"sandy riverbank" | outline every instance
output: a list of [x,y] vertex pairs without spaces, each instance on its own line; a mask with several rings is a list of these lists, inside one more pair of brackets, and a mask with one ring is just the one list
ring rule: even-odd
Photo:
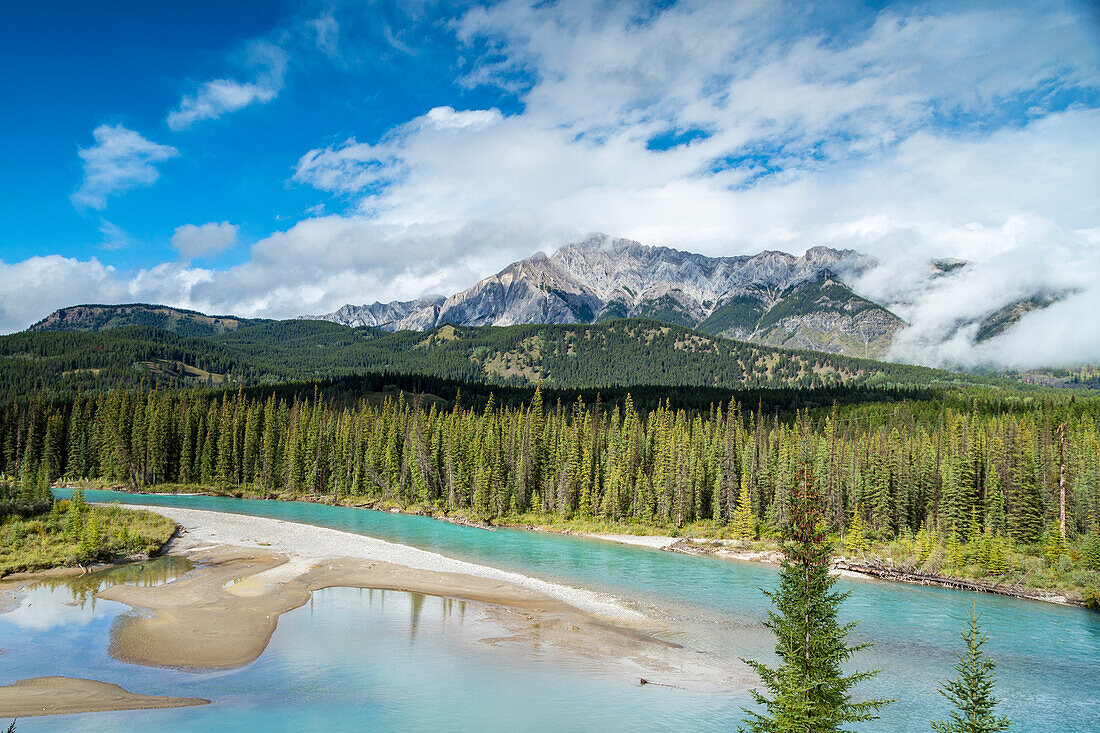
[[209,704],[209,700],[198,698],[188,698],[145,695],[130,692],[117,685],[93,680],[62,677],[42,677],[22,680],[11,685],[0,687],[0,718],[17,718],[59,714],[183,707]]
[[358,587],[412,592],[475,601],[513,634],[492,643],[513,641],[520,645],[553,646],[571,657],[582,657],[627,676],[700,680],[745,683],[744,671],[714,668],[698,655],[652,637],[648,619],[613,598],[352,533],[273,519],[171,507],[150,508],[175,520],[182,528],[168,551],[188,556],[198,567],[181,579],[157,587],[112,586],[98,595],[149,611],[112,629],[111,653],[120,659],[146,665],[206,669],[234,668],[249,663],[264,652],[281,614],[305,604],[313,591],[329,587]]
[[126,505],[122,508],[141,509],[161,514],[176,522],[181,528],[167,549],[173,554],[188,554],[216,545],[250,548],[267,555],[282,555],[291,560],[285,568],[258,579],[285,580],[291,575],[300,574],[321,561],[337,558],[358,559],[436,573],[451,573],[495,582],[495,587],[517,586],[560,601],[581,611],[610,620],[628,623],[643,620],[642,614],[623,605],[616,599],[587,590],[549,582],[517,573],[454,559],[436,553],[344,531],[268,518],[178,507]]
[[[196,568],[177,579],[158,586],[113,585],[97,593],[99,597],[127,604],[142,612],[111,627],[111,656],[133,663],[198,670],[229,669],[249,664],[265,650],[282,614],[307,603],[312,592],[327,587],[358,587],[419,593],[469,600],[510,631],[508,636],[482,640],[493,645],[514,644],[520,649],[555,648],[566,658],[584,659],[614,674],[707,686],[747,685],[752,679],[744,670],[714,666],[701,656],[655,638],[647,618],[614,598],[351,533],[273,519],[173,507],[142,507],[166,515],[181,527],[166,551],[194,561]],[[0,716],[84,712],[202,704],[205,700],[135,695],[107,682],[54,677],[26,680],[0,690]]]

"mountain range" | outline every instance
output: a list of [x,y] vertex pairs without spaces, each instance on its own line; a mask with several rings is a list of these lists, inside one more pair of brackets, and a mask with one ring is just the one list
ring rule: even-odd
[[845,282],[876,266],[875,259],[851,250],[813,247],[800,257],[768,250],[752,256],[712,257],[600,235],[563,247],[549,257],[541,252],[512,264],[466,290],[447,297],[343,307],[332,313],[303,318],[391,330],[427,330],[444,323],[463,326],[586,323],[596,323],[615,318],[646,318],[693,328],[706,333],[777,346],[807,349],[865,357],[884,355],[894,333],[905,323],[887,309],[855,293]]
[[[896,334],[908,325],[887,306],[857,294],[850,284],[879,264],[874,258],[852,250],[815,246],[799,256],[773,251],[734,257],[711,257],[600,234],[563,247],[549,256],[540,252],[511,264],[465,290],[450,296],[360,305],[348,304],[329,314],[300,316],[299,320],[325,321],[355,328],[365,327],[389,332],[428,331],[443,326],[484,326],[594,324],[620,318],[643,318],[691,328],[701,333],[768,345],[867,358],[886,357]],[[29,331],[101,331],[128,325],[159,328],[187,337],[209,337],[271,320],[209,315],[162,305],[128,304],[124,305],[79,305],[60,309],[30,327]],[[976,344],[997,337],[1029,313],[1058,301],[1065,293],[1040,293],[991,311],[980,321],[958,320],[957,329],[971,324]],[[965,260],[943,259],[929,262],[929,279],[954,277],[971,266]]]

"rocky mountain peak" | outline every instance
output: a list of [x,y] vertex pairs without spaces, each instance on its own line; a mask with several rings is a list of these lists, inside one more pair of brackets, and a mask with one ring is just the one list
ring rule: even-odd
[[[696,327],[709,323],[737,323],[736,327],[718,328],[712,332],[751,338],[762,315],[805,286],[824,277],[840,281],[874,266],[874,260],[855,251],[816,246],[800,256],[778,251],[765,251],[752,255],[712,257],[598,233],[562,247],[549,256],[541,252],[515,262],[464,291],[437,302],[408,301],[366,306],[348,306],[321,318],[351,325],[369,325],[391,330],[431,328],[444,322],[459,325],[508,325],[524,323],[576,323],[627,317],[643,317]],[[790,320],[771,324],[768,338],[773,342],[786,343],[781,329],[794,329]],[[800,330],[797,345],[804,347],[817,342]],[[879,328],[889,333],[896,318],[888,314]],[[731,316],[727,306],[733,303],[745,311]],[[800,304],[800,313],[815,306]]]

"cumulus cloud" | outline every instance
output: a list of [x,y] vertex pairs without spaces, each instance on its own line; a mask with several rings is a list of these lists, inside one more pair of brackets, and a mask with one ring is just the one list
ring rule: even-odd
[[276,44],[258,39],[249,44],[246,55],[246,65],[254,69],[254,78],[248,81],[240,81],[232,79],[217,79],[202,83],[194,93],[183,97],[179,107],[168,115],[167,121],[170,128],[178,131],[189,127],[198,121],[218,118],[225,114],[258,103],[265,103],[274,99],[282,89],[287,61],[286,52]]
[[354,193],[367,188],[382,186],[397,182],[407,171],[402,165],[407,141],[420,133],[483,131],[498,124],[504,118],[498,109],[457,111],[450,106],[435,108],[396,129],[383,141],[374,145],[357,142],[353,137],[336,146],[308,151],[298,162],[294,176],[295,181],[308,184],[325,191],[341,193]]
[[[533,229],[530,222],[454,227],[450,225],[386,226],[361,216],[328,216],[308,219],[252,245],[249,260],[226,270],[196,267],[184,262],[172,262],[128,272],[104,265],[95,259],[84,261],[56,256],[38,257],[11,264],[0,263],[0,333],[21,330],[60,307],[87,302],[157,302],[209,312],[285,317],[331,311],[336,303],[388,300],[431,292],[451,292],[466,287],[513,252],[517,238],[528,240]],[[533,244],[548,247],[562,239],[561,232],[549,231]]]
[[60,307],[87,302],[118,302],[125,298],[126,286],[115,269],[102,264],[95,258],[85,261],[53,255],[30,258],[20,262],[9,264],[0,261],[0,331],[9,332],[23,329]]
[[[685,0],[656,9],[648,2],[503,2],[469,10],[449,25],[462,49],[459,83],[510,98],[509,111],[438,106],[369,141],[357,130],[337,130],[345,142],[309,150],[298,160],[293,179],[351,202],[349,214],[309,218],[252,246],[249,261],[224,271],[172,266],[111,277],[154,298],[157,291],[189,307],[276,316],[332,310],[342,304],[454,291],[518,258],[597,230],[718,256],[776,249],[797,252],[818,244],[862,249],[884,263],[854,285],[863,293],[887,304],[911,324],[896,345],[894,357],[939,364],[1100,361],[1100,332],[1078,327],[1097,297],[1100,214],[1100,111],[1100,45],[1082,7],[1072,3],[896,6],[851,17],[831,7],[754,1],[725,3]],[[1064,301],[1028,315],[1005,335],[975,347],[973,322],[1009,303],[1041,291],[1072,293]],[[948,277],[933,278],[928,263],[934,257],[962,257],[972,264]]]
[[176,228],[171,240],[172,247],[177,251],[183,260],[188,261],[197,257],[220,254],[237,243],[237,226],[226,222],[211,222],[201,225],[186,224]]
[[79,150],[79,156],[83,163],[83,180],[80,186],[70,197],[75,207],[101,210],[106,207],[108,197],[137,187],[150,185],[158,179],[159,175],[156,165],[179,155],[175,148],[149,141],[140,134],[121,125],[102,124],[93,131],[94,146]]

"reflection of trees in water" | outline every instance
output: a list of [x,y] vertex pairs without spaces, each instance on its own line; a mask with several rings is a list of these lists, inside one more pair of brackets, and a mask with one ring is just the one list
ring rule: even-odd
[[456,605],[459,610],[459,621],[464,619],[466,607],[466,602],[447,597],[440,597],[442,612],[442,616],[444,620],[449,620],[453,615]]
[[410,608],[411,612],[410,629],[410,640],[415,639],[416,634],[425,599],[424,594],[414,593],[410,593]]
[[66,576],[40,579],[34,586],[50,590],[67,589],[71,595],[72,603],[82,608],[89,603],[95,609],[96,594],[105,588],[116,585],[135,585],[143,587],[152,587],[170,582],[180,577],[192,569],[194,565],[188,558],[172,556],[164,556],[147,561],[127,564],[77,576]]
[[[414,640],[420,625],[425,606],[429,599],[428,594],[400,591],[397,593],[409,597],[410,623],[410,641]],[[452,619],[457,606],[459,623],[464,620],[467,602],[447,597],[436,597],[432,596],[431,599],[438,602],[441,610],[440,620],[444,623]],[[388,591],[392,595],[393,591],[366,588],[359,591],[360,599],[365,592],[368,607],[373,607],[377,598],[379,615],[384,616],[385,599]]]

